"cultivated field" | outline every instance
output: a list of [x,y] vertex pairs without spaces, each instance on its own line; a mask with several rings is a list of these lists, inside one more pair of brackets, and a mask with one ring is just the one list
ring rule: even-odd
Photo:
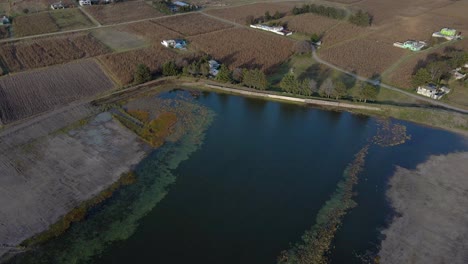
[[319,52],[319,56],[323,59],[334,64],[344,68],[349,71],[353,72],[366,77],[370,77],[376,74],[381,74],[389,67],[405,54],[409,52],[402,49],[398,49],[392,46],[383,46],[378,41],[367,39],[359,39],[351,42],[333,47],[328,49],[324,49]]
[[241,28],[237,28],[191,37],[189,39],[192,46],[211,55],[216,59],[230,66],[230,68],[242,67],[249,68],[260,68],[263,70],[268,71],[287,60],[292,54],[292,49],[294,42],[289,39],[270,33],[251,30]]
[[137,20],[155,17],[162,16],[163,14],[159,12],[150,5],[143,1],[130,1],[126,2],[120,2],[115,4],[101,5],[95,5],[86,7],[86,11],[102,24],[111,24]]
[[339,43],[348,40],[355,38],[359,38],[360,35],[370,32],[370,29],[357,26],[347,22],[341,22],[336,26],[327,31],[322,40],[325,47]]
[[264,15],[267,10],[272,15],[277,11],[281,13],[286,14],[290,12],[295,5],[301,5],[301,2],[279,2],[277,3],[259,3],[234,7],[207,10],[206,13],[241,24],[246,24],[246,18],[249,16],[259,17]]
[[113,88],[114,84],[94,61],[89,60],[78,63],[72,63],[60,66],[56,66],[34,71],[16,74],[0,78],[0,116],[3,123],[7,123],[15,121],[41,113],[76,100],[86,98],[95,95]]
[[293,31],[298,32],[309,34],[313,34],[315,33],[319,35],[324,32],[325,32],[334,26],[340,23],[340,21],[333,19],[317,15],[310,13],[304,14],[293,16],[289,16],[279,20],[287,23],[289,29]]
[[230,24],[224,23],[215,19],[206,16],[202,14],[196,13],[184,15],[182,16],[170,17],[162,19],[155,20],[155,22],[161,25],[179,33],[186,36],[192,36],[207,33],[224,29],[230,28],[233,26]]
[[93,30],[91,34],[95,37],[105,45],[113,50],[118,52],[145,47],[148,44],[146,40],[141,37],[137,35],[122,31],[115,28],[100,28],[102,29]]
[[6,43],[0,45],[0,57],[10,72],[14,72],[63,63],[78,59],[100,55],[110,51],[90,34],[72,34],[69,35],[51,38],[43,38],[35,40]]
[[153,21],[143,21],[145,22],[134,23],[122,26],[117,29],[120,31],[126,32],[130,34],[139,36],[140,38],[144,39],[149,42],[156,46],[161,46],[160,42],[163,40],[168,39],[180,38],[183,36],[181,34],[176,32],[157,24]]
[[[21,15],[34,13],[49,10],[52,3],[57,3],[57,0],[1,0],[0,3],[4,3],[11,2],[11,5],[7,4],[4,11],[9,15],[15,15],[19,14]],[[76,6],[76,2],[73,0],[62,0],[63,4],[71,7]]]
[[92,22],[78,9],[74,8],[73,9],[55,10],[48,12],[35,13],[35,14],[19,16],[13,20],[14,37],[21,37],[68,30],[89,27],[93,26]]

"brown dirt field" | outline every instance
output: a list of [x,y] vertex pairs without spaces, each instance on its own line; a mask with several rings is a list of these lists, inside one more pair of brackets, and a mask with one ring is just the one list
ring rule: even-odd
[[153,21],[146,21],[127,25],[118,28],[119,31],[121,31],[136,35],[148,41],[153,43],[153,45],[157,46],[161,46],[160,42],[165,39],[182,38],[181,34],[166,28],[157,24]]
[[363,0],[327,0],[325,1],[331,2],[345,4],[352,4],[357,3]]
[[72,63],[64,65],[51,67],[44,69],[16,74],[0,78],[0,105],[1,119],[3,123],[7,123],[15,121],[41,113],[46,111],[51,110],[60,105],[64,105],[70,102],[95,95],[113,88],[114,84],[101,69],[98,64],[91,60],[76,63]]
[[289,13],[295,5],[303,4],[299,2],[279,2],[277,3],[259,3],[248,5],[218,9],[207,10],[206,13],[241,24],[246,24],[246,18],[250,15],[256,17],[263,16],[268,10],[272,16],[277,10],[281,13]]
[[433,156],[413,170],[398,167],[389,182],[390,187],[387,192],[387,196],[395,210],[400,214],[383,233],[385,237],[381,244],[379,255],[381,264],[420,263],[442,263],[465,264],[468,260],[468,196],[468,162],[468,152],[461,152],[438,156]]
[[102,5],[95,5],[84,8],[90,14],[98,21],[102,24],[111,24],[143,19],[162,16],[163,14],[159,12],[150,5],[143,1],[128,1],[114,4]]
[[188,38],[194,47],[211,55],[216,59],[228,65],[232,68],[238,67],[253,68],[260,68],[267,72],[276,66],[286,61],[292,54],[292,49],[294,42],[286,38],[265,32],[258,32],[242,28],[236,28]]
[[426,13],[434,9],[442,7],[453,3],[453,1],[449,0],[399,0],[390,1],[386,0],[365,0],[354,5],[355,7],[360,8],[369,12],[374,16],[373,25],[381,25],[391,21],[401,16],[406,17],[412,17]]
[[329,49],[324,49],[319,52],[319,56],[325,60],[341,67],[347,70],[356,72],[360,75],[367,77],[370,77],[375,74],[380,74],[393,64],[407,52],[403,49],[399,49],[386,45],[383,46],[378,42],[374,40],[364,39],[357,40],[333,47]]
[[[10,15],[19,14],[25,14],[24,11],[25,7],[29,12],[29,14],[42,11],[49,10],[52,3],[55,3],[59,1],[55,0],[13,0],[11,1],[12,3],[11,10],[7,10]],[[65,5],[72,6],[76,6],[76,5],[75,1],[71,0],[62,0],[63,4]],[[3,1],[7,2],[7,0]]]
[[233,27],[232,25],[217,20],[198,13],[193,13],[186,15],[155,20],[156,23],[186,36],[192,36],[211,32],[229,28]]
[[22,37],[31,35],[35,35],[59,31],[60,29],[49,12],[43,12],[35,14],[16,17],[13,21],[13,35],[16,37]]
[[287,22],[288,25],[288,29],[292,30],[292,31],[310,34],[314,33],[319,34],[328,30],[339,23],[341,21],[313,14],[302,14],[295,16],[289,16],[281,19],[282,22]]
[[138,64],[144,64],[149,67],[153,74],[157,72],[161,71],[162,64],[170,60],[178,58],[185,58],[190,59],[199,55],[192,53],[178,53],[171,49],[164,48],[162,45],[152,47],[124,52],[105,55],[99,57],[99,60],[104,66],[117,80],[122,85],[127,85],[133,82],[134,73]]
[[325,47],[339,43],[343,41],[357,37],[362,34],[367,33],[371,31],[371,29],[367,28],[360,27],[349,23],[347,22],[341,22],[335,27],[334,27],[328,31],[326,33],[323,39],[323,43],[324,47]]
[[109,49],[103,45],[95,38],[90,34],[71,34],[71,35],[49,38],[45,38],[34,40],[0,44],[0,57],[5,63],[10,72],[16,72],[63,63],[78,59],[100,55],[109,52]]

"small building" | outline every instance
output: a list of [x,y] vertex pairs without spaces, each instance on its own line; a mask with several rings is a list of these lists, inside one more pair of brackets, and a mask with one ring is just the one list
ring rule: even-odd
[[461,39],[461,32],[457,32],[457,30],[455,29],[447,28],[443,28],[438,32],[434,32],[432,35],[433,37],[444,38],[448,40]]
[[177,39],[173,40],[164,40],[160,43],[164,46],[168,48],[185,49],[186,49],[187,44],[185,40],[180,39]]
[[427,43],[423,41],[408,40],[403,43],[399,42],[395,42],[393,45],[396,47],[412,50],[410,51],[419,51],[423,49],[423,48],[427,46]]
[[10,23],[10,21],[8,17],[4,15],[5,16],[0,17],[0,25],[9,25]]
[[52,10],[63,9],[66,7],[61,3],[63,2],[59,2],[57,3],[50,4],[52,5],[50,6]]
[[462,68],[458,68],[452,71],[453,75],[456,80],[460,80],[465,78],[467,74],[465,73],[464,75],[461,71],[460,73],[461,69]]
[[91,5],[91,1],[89,0],[79,0],[79,5],[82,6],[86,6]]
[[213,60],[211,60],[207,63],[209,63],[210,71],[209,71],[212,76],[217,76],[219,72],[219,69],[220,65],[217,61]]
[[280,26],[269,26],[261,24],[257,24],[255,25],[250,25],[250,27],[267,31],[275,33],[280,35],[287,36],[288,36],[292,35],[292,31],[286,30],[284,27]]
[[190,4],[180,1],[176,1],[172,3],[174,5],[180,7],[186,7],[190,6]]
[[437,100],[439,100],[446,94],[450,93],[450,89],[444,86],[439,88],[436,85],[432,84],[426,84],[428,85],[420,86],[417,89],[417,93],[424,96]]

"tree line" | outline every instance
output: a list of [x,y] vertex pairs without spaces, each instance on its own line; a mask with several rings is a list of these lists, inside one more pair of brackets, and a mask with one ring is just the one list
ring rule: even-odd
[[[291,11],[293,15],[296,15],[308,13],[313,13],[318,15],[340,20],[344,20],[347,16],[347,11],[344,9],[333,7],[321,5],[313,4],[305,4],[300,7],[295,6]],[[365,27],[366,26],[370,26],[372,23],[372,16],[370,13],[360,10],[355,13],[350,15],[348,19],[349,22],[356,25]]]
[[412,84],[416,87],[429,83],[440,84],[444,80],[449,80],[452,74],[451,75],[452,70],[457,68],[462,67],[468,62],[468,52],[457,50],[449,50],[443,55],[431,54],[426,61],[420,61],[415,72],[412,77]]
[[255,24],[264,23],[268,22],[272,20],[276,20],[281,18],[284,17],[284,14],[283,14],[278,11],[276,11],[272,16],[269,11],[266,11],[264,15],[265,16],[255,17],[252,15],[247,16],[246,19],[246,23],[247,25],[251,25]]

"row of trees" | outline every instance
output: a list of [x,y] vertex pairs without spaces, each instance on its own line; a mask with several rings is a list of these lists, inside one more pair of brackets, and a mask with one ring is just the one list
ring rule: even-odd
[[283,78],[280,83],[281,90],[287,93],[306,96],[317,95],[322,97],[338,99],[347,98],[351,98],[358,101],[366,102],[369,100],[376,100],[378,93],[378,88],[367,83],[361,83],[357,84],[357,92],[353,94],[350,93],[345,84],[345,83],[339,80],[333,80],[330,78],[325,79],[318,87],[316,80],[308,79],[298,80],[292,73],[288,73]]
[[[297,15],[307,13],[313,13],[319,15],[341,20],[345,19],[347,16],[347,11],[344,9],[333,7],[321,5],[311,4],[305,4],[301,7],[295,7],[291,10],[293,15]],[[351,23],[356,25],[365,27],[366,26],[370,26],[372,22],[372,16],[368,12],[364,12],[360,9],[359,11],[351,15],[348,20]]]
[[276,20],[281,18],[284,17],[284,14],[283,14],[278,11],[276,11],[272,16],[269,11],[266,11],[264,15],[256,18],[252,15],[247,16],[246,19],[246,24],[249,25],[261,23],[265,23],[272,20]]
[[446,80],[450,79],[452,70],[465,65],[468,61],[468,52],[456,50],[455,51],[451,51],[442,56],[438,55],[433,55],[428,58],[429,61],[422,61],[419,63],[418,70],[413,74],[412,79],[412,84],[416,87],[429,83],[434,83],[439,84],[442,80]]
[[342,19],[346,18],[347,14],[346,10],[338,8],[328,6],[312,4],[305,4],[301,7],[296,7],[296,6],[292,9],[292,13],[293,15],[297,15],[307,13],[312,13],[328,17],[335,19]]

